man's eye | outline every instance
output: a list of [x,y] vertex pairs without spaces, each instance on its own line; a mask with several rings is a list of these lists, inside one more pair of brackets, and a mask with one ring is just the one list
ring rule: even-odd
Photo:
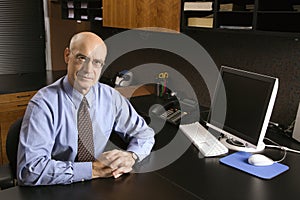
[[104,62],[103,62],[100,60],[95,60],[94,62],[93,60],[93,65],[98,68],[100,68],[104,66]]
[[77,59],[82,62],[85,62],[86,61],[86,57],[84,56],[78,56]]
[[98,65],[102,65],[102,61],[98,60],[94,60],[93,62]]

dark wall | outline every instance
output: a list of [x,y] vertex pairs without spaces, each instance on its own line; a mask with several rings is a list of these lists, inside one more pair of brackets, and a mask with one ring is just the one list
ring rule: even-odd
[[32,0],[28,1],[20,0],[0,0],[0,74],[14,74],[38,72],[45,72],[46,67],[45,60],[45,33],[44,22],[43,1],[39,0]]
[[[300,41],[295,37],[284,36],[268,34],[255,34],[230,32],[194,31],[189,31],[184,33],[194,39],[206,49],[218,67],[225,65],[237,68],[272,76],[279,78],[279,89],[271,120],[277,122],[286,126],[290,124],[295,118],[300,99]],[[209,105],[210,101],[208,91],[202,79],[197,76],[187,62],[177,56],[171,53],[155,50],[147,49],[145,50],[131,52],[121,57],[109,66],[109,70],[104,71],[107,76],[112,76],[117,72],[124,69],[129,69],[142,64],[158,62],[170,66],[186,76],[191,83],[193,88],[196,92],[199,102],[204,105]],[[92,30],[105,39],[124,30],[109,28],[98,28],[101,27],[92,23]]]
[[300,42],[298,37],[280,36],[276,36],[269,34],[265,34],[229,33],[188,32],[188,34],[200,43],[210,54],[217,66],[225,65],[234,67],[255,72],[272,76],[279,78],[279,89],[271,120],[288,126],[295,118],[300,99]]

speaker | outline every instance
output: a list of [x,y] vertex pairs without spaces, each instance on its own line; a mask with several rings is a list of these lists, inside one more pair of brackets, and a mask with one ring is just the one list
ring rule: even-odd
[[293,132],[293,138],[300,142],[300,102],[298,108],[298,109],[295,121],[295,124]]

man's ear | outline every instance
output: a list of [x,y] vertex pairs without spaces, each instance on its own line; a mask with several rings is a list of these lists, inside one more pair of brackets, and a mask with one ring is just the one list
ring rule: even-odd
[[70,50],[67,46],[64,51],[64,58],[66,65],[69,61]]

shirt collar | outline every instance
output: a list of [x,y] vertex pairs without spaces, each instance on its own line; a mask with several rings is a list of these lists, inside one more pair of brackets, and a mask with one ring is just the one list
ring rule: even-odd
[[[84,96],[83,94],[82,94],[72,87],[72,86],[69,82],[67,76],[65,76],[63,80],[63,86],[66,92],[66,93],[74,105],[76,109],[78,109],[82,100]],[[88,93],[85,96],[87,100],[89,109],[94,103],[95,99],[95,86],[92,86]]]

